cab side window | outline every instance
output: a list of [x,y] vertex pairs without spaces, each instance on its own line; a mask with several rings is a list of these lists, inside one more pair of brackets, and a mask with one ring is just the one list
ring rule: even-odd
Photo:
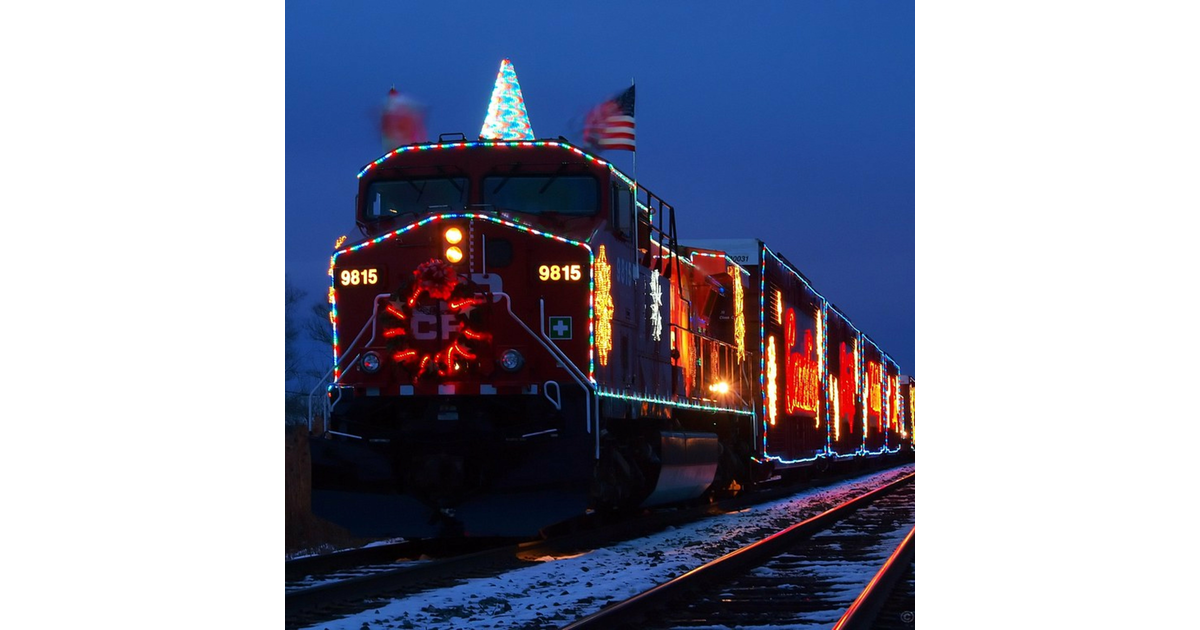
[[611,189],[611,225],[613,232],[627,241],[631,233],[633,194],[632,189],[621,181],[613,179]]

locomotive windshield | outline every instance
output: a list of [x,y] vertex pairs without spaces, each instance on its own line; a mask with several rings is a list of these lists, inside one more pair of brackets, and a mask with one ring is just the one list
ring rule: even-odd
[[594,215],[599,207],[599,191],[597,180],[589,176],[491,176],[483,179],[483,202],[498,210],[537,214],[553,212],[574,215]]
[[468,180],[464,178],[437,178],[435,179],[412,179],[374,182],[369,186],[366,213],[366,219],[376,219],[414,213],[423,213],[431,210],[461,210],[465,208],[468,192]]

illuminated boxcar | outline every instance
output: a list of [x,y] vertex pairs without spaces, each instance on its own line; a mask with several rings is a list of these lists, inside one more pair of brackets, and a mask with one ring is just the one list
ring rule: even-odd
[[902,425],[899,368],[869,337],[857,329],[846,315],[813,288],[811,281],[784,257],[757,239],[688,240],[689,247],[721,251],[748,271],[753,318],[747,342],[758,347],[759,365],[755,400],[759,439],[754,444],[754,462],[771,473],[815,465],[825,466],[836,460],[898,453],[903,449],[906,432]]
[[907,443],[909,449],[914,453],[916,448],[915,429],[916,418],[915,409],[915,379],[909,375],[902,375],[900,379],[901,401],[901,415],[900,420],[902,431],[902,437]]

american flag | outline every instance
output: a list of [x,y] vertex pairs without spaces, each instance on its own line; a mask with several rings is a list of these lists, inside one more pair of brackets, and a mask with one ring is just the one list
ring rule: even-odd
[[635,86],[631,86],[619,95],[598,105],[589,112],[585,121],[583,138],[586,145],[599,149],[636,150],[634,109],[635,99]]

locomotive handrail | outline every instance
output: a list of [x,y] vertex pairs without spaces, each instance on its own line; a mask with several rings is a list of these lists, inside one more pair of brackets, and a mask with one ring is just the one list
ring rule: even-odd
[[[756,405],[749,402],[739,394],[736,395],[746,406],[750,408],[753,421],[752,420],[751,426],[753,438],[757,444],[759,437],[758,433],[759,427],[757,412],[758,410]],[[752,352],[746,352],[747,357],[741,362],[739,371],[743,382],[750,384],[753,389],[752,378],[746,371],[751,362],[749,357],[752,356]]]
[[[511,296],[504,292],[493,292],[494,296],[503,296],[506,300],[506,307],[509,315],[553,356],[562,362],[568,373],[584,390],[585,398],[586,428],[589,434],[595,434],[595,456],[599,459],[599,428],[597,419],[597,431],[592,431],[592,402],[594,398],[592,388],[586,379],[582,379],[571,369],[575,367],[565,356],[559,357],[560,350],[548,343],[537,335],[523,320],[512,311],[512,301]],[[542,312],[541,317],[544,330],[544,300],[541,301]]]
[[730,348],[737,348],[734,344],[729,343],[715,337],[710,336],[703,333],[700,333],[676,323],[672,322],[670,326],[686,332],[697,337],[705,339]]
[[[571,375],[584,389],[588,432],[593,434],[595,439],[595,456],[598,460],[600,456],[600,446],[599,442],[600,430],[600,414],[598,404],[598,396],[593,396],[588,380],[583,373],[553,341],[546,333],[545,328],[546,319],[544,309],[544,298],[539,298],[539,324],[544,346],[551,350]],[[597,400],[596,419],[596,425],[594,433],[592,429],[592,399]]]
[[[376,332],[375,326],[378,310],[377,306],[380,298],[389,298],[390,294],[377,294],[373,301],[376,305],[367,321],[356,337],[351,342],[337,362],[321,377],[308,396],[309,409],[308,420],[308,430],[312,432],[313,416],[313,409],[312,398],[316,391],[324,385],[334,371],[343,365],[345,360],[351,353],[368,328],[371,327],[371,336],[363,347],[369,346],[374,340]],[[330,412],[333,406],[342,397],[339,390],[338,399],[330,403],[327,396],[322,397],[327,431]],[[357,354],[349,363],[351,364],[358,359]],[[330,380],[331,385],[335,382]]]
[[576,380],[582,386],[587,387],[586,383],[587,379],[582,370],[575,365],[563,351],[554,344],[552,340],[546,333],[545,326],[544,298],[539,298],[540,328],[541,336],[549,345],[557,358],[562,362],[569,372],[573,372]]
[[[721,365],[714,366],[713,373],[737,381],[739,390],[747,389],[751,384],[749,376],[746,372],[746,367],[749,361],[748,357],[738,361],[741,366],[734,366],[731,357],[737,354],[737,349],[735,345],[696,331],[682,325],[672,322],[671,328],[684,332],[700,341],[716,345],[719,351],[718,356],[722,358],[724,363],[728,364],[726,370],[721,370]],[[753,405],[749,404],[738,391],[733,392],[746,407],[753,409]],[[697,343],[693,348],[698,353],[702,353],[701,344]],[[703,373],[697,370],[696,376],[702,376],[710,371],[704,369]],[[682,335],[676,335],[677,339],[682,338]],[[708,366],[707,361],[701,365]],[[707,358],[706,354],[699,358]],[[704,398],[697,394],[696,398]],[[702,377],[699,382],[704,382]]]

